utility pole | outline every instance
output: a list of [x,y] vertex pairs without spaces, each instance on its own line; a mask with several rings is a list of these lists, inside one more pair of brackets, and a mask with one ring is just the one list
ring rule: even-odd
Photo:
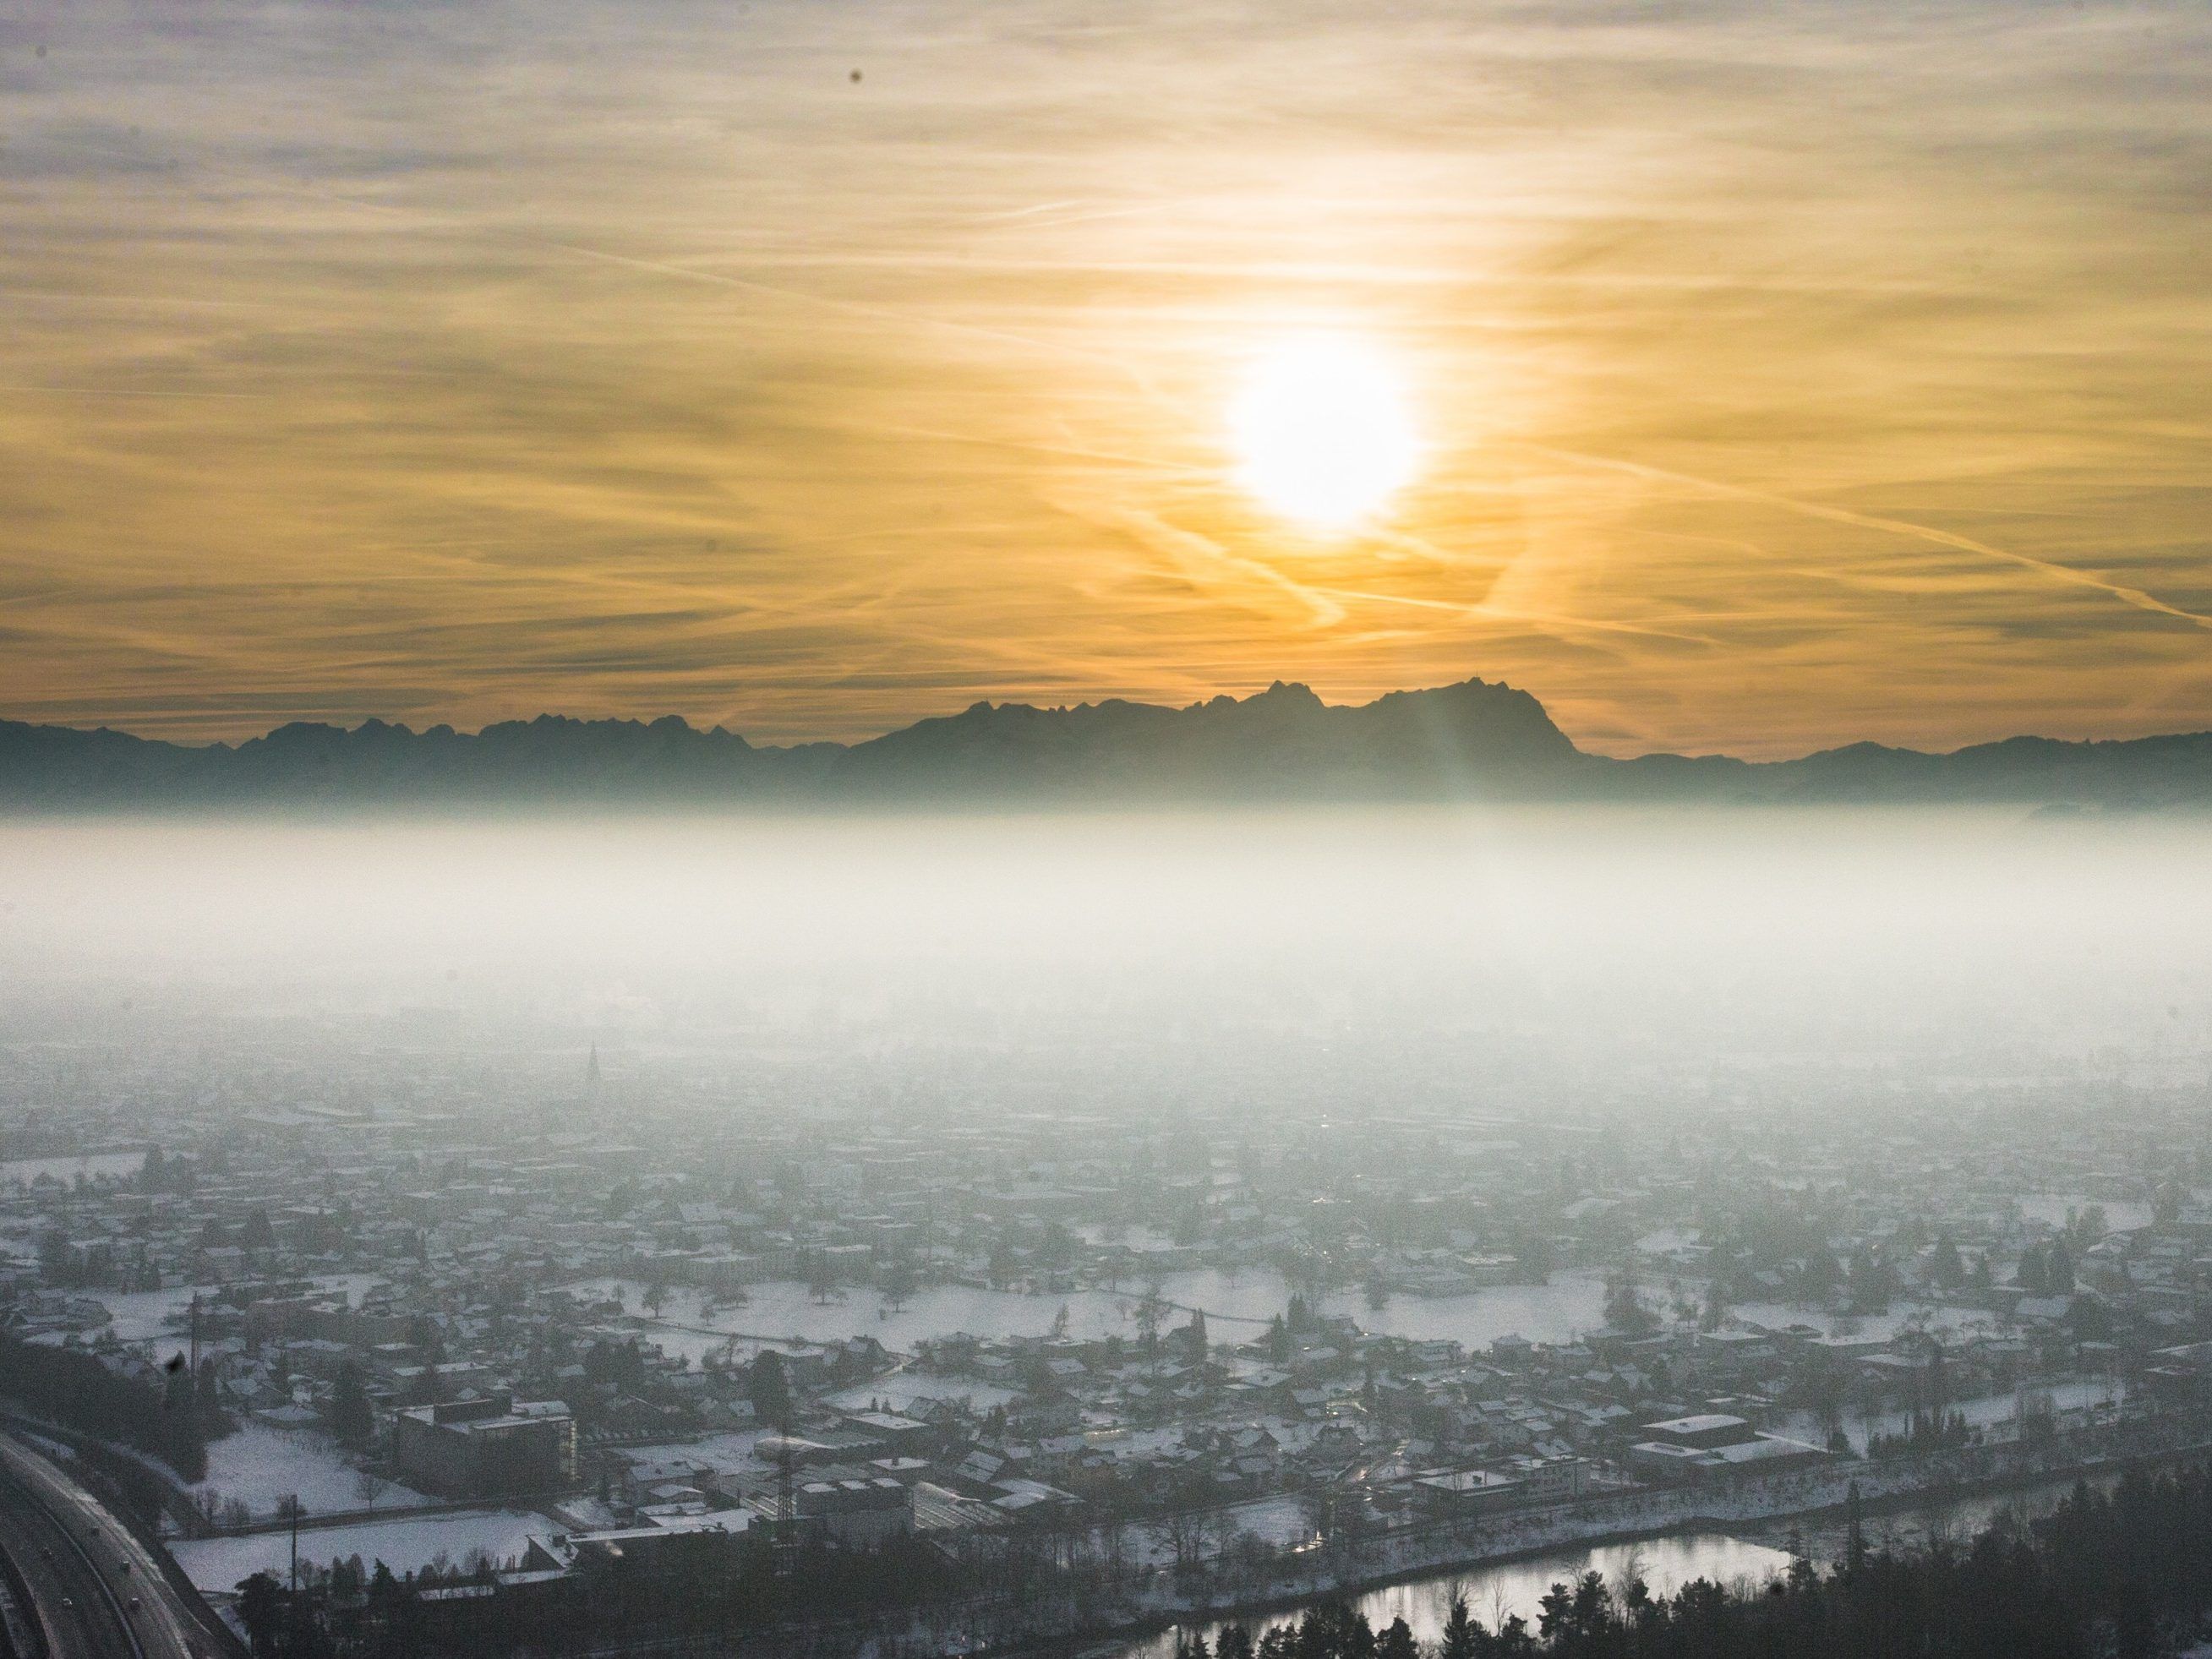
[[795,1449],[792,1443],[792,1430],[787,1420],[781,1434],[778,1457],[778,1513],[775,1559],[778,1574],[787,1577],[795,1569],[798,1541],[795,1492]]

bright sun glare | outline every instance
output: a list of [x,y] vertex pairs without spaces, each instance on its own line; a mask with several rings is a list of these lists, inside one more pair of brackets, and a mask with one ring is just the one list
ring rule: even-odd
[[1386,357],[1353,338],[1315,333],[1281,341],[1254,360],[1230,411],[1231,438],[1238,458],[1237,479],[1263,506],[1317,532],[1340,534],[1373,515],[1413,477],[1420,449],[1402,387]]

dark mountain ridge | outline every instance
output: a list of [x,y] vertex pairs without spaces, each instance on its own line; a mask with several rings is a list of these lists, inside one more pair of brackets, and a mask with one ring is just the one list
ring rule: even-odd
[[118,732],[0,721],[0,811],[174,810],[244,806],[956,805],[1008,802],[1115,804],[1396,800],[1666,800],[1728,803],[1973,801],[2135,809],[2212,805],[2212,732],[2081,743],[2025,736],[1938,754],[1861,743],[1778,763],[1657,754],[1625,761],[1582,753],[1531,695],[1504,684],[1474,679],[1440,688],[1391,693],[1364,705],[1327,705],[1307,687],[1280,683],[1243,700],[1224,696],[1180,708],[1114,700],[1066,708],[982,702],[860,743],[763,748],[720,726],[701,729],[674,715],[645,722],[543,715],[463,733],[442,724],[420,731],[374,719],[353,728],[299,721],[235,744],[185,745]]

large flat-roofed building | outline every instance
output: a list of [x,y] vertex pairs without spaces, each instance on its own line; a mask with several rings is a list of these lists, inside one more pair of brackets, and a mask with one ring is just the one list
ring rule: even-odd
[[1753,1437],[1756,1431],[1746,1418],[1726,1413],[1707,1413],[1646,1424],[1641,1431],[1644,1439],[1691,1448],[1711,1448],[1741,1443]]
[[1413,1494],[1423,1514],[1439,1516],[1480,1513],[1525,1502],[1530,1496],[1522,1480],[1497,1471],[1478,1468],[1426,1474],[1416,1477],[1412,1483]]
[[747,1494],[747,1505],[770,1528],[795,1530],[799,1535],[827,1539],[848,1547],[872,1547],[914,1531],[916,1499],[914,1486],[888,1475],[855,1474],[810,1480],[798,1484],[791,1494],[792,1504],[787,1515],[781,1495],[774,1490],[756,1490]]
[[913,1530],[914,1496],[909,1487],[890,1477],[874,1476],[805,1482],[799,1486],[795,1494],[798,1516],[802,1522],[815,1522],[840,1543],[870,1545]]
[[1831,1454],[1810,1443],[1757,1431],[1745,1418],[1714,1412],[1645,1425],[1640,1431],[1644,1438],[1627,1449],[1627,1465],[1639,1477],[1672,1482],[1696,1482],[1826,1461]]
[[651,1566],[665,1558],[701,1547],[735,1548],[745,1540],[752,1517],[741,1509],[697,1515],[665,1517],[652,1524],[556,1538],[549,1542],[532,1541],[534,1554],[526,1559],[544,1559],[562,1566],[579,1568],[605,1567],[623,1560]]
[[558,1401],[522,1402],[498,1395],[483,1399],[408,1408],[394,1415],[394,1462],[402,1481],[442,1497],[490,1498],[559,1490],[574,1482],[576,1461],[574,1422],[566,1406]]

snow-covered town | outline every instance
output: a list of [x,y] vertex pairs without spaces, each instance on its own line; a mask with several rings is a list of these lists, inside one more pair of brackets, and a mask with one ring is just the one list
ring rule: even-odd
[[[2197,1088],[2137,1082],[2123,1134],[2064,1087],[1960,1086],[1930,1115],[1852,1078],[1741,1082],[1699,1139],[1615,1133],[1617,1100],[1536,1115],[1415,1106],[1345,1136],[1319,1103],[1251,1135],[1233,1112],[1028,1114],[964,1092],[886,1105],[868,1064],[765,1063],[750,1072],[592,1047],[471,1071],[448,1056],[272,1054],[207,1082],[33,1057],[0,1116],[0,1327],[11,1352],[76,1354],[184,1406],[191,1443],[156,1458],[170,1553],[233,1618],[257,1577],[346,1597],[412,1595],[432,1620],[542,1602],[622,1565],[808,1544],[860,1558],[919,1545],[963,1562],[1033,1554],[1091,1575],[1083,1623],[1213,1605],[1717,1518],[1745,1522],[1969,1478],[1996,1480],[2194,1434],[2212,1387],[2211,1228]],[[934,1650],[1049,1632],[1048,1614],[969,1601],[927,1612]],[[13,1420],[61,1452],[90,1426],[26,1399]],[[1852,1103],[1778,1133],[1808,1085]],[[871,1641],[924,1615],[872,1604]]]

